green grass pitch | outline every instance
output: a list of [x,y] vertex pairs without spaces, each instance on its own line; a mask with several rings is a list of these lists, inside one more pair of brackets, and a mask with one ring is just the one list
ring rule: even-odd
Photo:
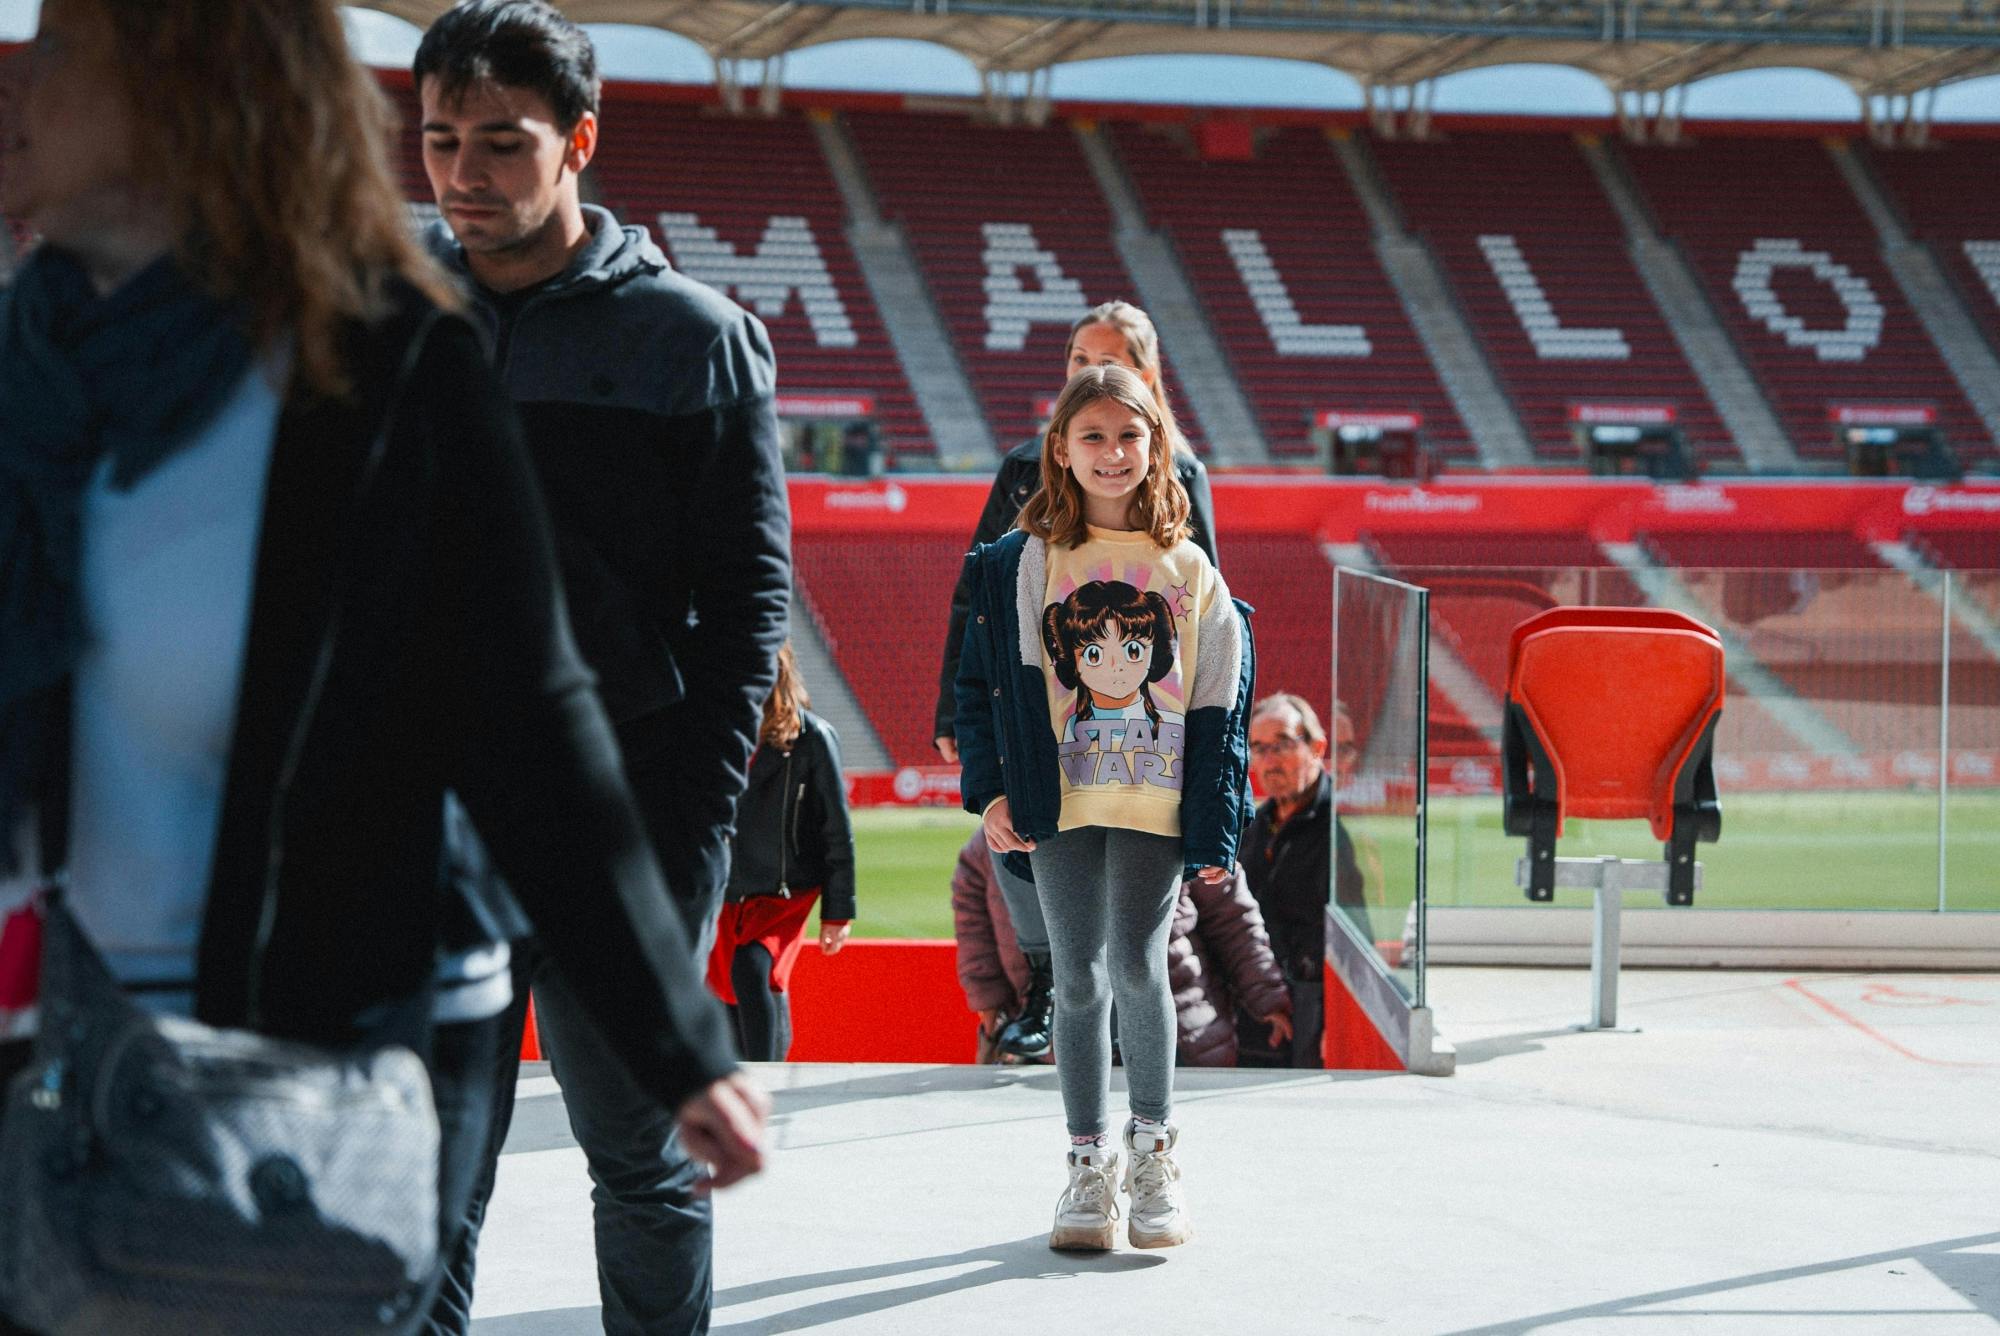
[[[1939,887],[1938,801],[1934,792],[1723,794],[1724,834],[1719,844],[1699,846],[1706,877],[1696,908],[1863,910],[1935,910]],[[976,822],[955,809],[867,809],[856,813],[859,915],[854,932],[865,937],[945,938],[952,934],[948,884],[958,851]],[[1497,797],[1437,799],[1431,807],[1429,882],[1432,905],[1525,905],[1512,871],[1525,842],[1502,834]],[[2000,791],[1962,790],[1947,799],[1945,902],[1950,909],[2000,911]],[[1415,876],[1410,818],[1355,818],[1351,827],[1378,848],[1384,883],[1370,898],[1388,907],[1407,904]],[[1558,849],[1563,855],[1660,856],[1643,823],[1573,822]],[[1650,897],[1632,897],[1633,909],[1651,905]],[[1589,902],[1583,893],[1564,893],[1581,905]]]

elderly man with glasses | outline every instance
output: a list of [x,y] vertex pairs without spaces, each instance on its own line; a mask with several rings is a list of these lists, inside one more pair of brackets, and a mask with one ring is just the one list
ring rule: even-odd
[[[1292,999],[1294,1032],[1289,1046],[1273,1047],[1264,1027],[1247,1017],[1239,1017],[1239,1063],[1245,1066],[1318,1067],[1324,1020],[1324,913],[1332,880],[1335,901],[1371,940],[1362,875],[1351,838],[1333,815],[1334,774],[1326,766],[1328,738],[1313,707],[1299,696],[1280,692],[1256,702],[1249,721],[1250,766],[1266,796],[1241,842],[1239,857],[1252,892],[1262,911]],[[1335,705],[1335,770],[1341,783],[1350,778],[1357,758],[1354,727],[1343,706]]]

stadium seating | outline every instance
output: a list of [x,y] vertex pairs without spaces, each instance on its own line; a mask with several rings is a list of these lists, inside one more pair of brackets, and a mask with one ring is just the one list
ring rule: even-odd
[[1233,595],[1253,605],[1259,696],[1283,690],[1307,699],[1326,721],[1332,717],[1332,569],[1316,542],[1307,535],[1225,535],[1221,542],[1222,572]]
[[[1645,544],[1662,562],[1682,568],[1680,576],[1719,627],[1741,638],[1761,663],[1865,753],[1934,750],[1937,745],[1941,606],[1918,593],[1907,577],[1883,565],[1868,546],[1850,534],[1739,531],[1645,535]],[[1953,639],[1953,685],[1989,702],[2000,685],[2000,665],[1969,635]],[[1960,746],[1994,746],[1995,722],[1983,714],[1953,721]]]
[[1838,457],[1828,419],[1829,404],[1843,402],[1934,404],[1943,430],[1963,461],[1992,456],[1993,445],[1881,259],[1879,238],[1823,145],[1812,139],[1718,137],[1691,147],[1619,147],[1663,231],[1680,242],[1716,308],[1802,457]]
[[[1069,327],[1089,307],[1112,299],[1140,300],[1112,242],[1112,216],[1067,125],[1033,129],[974,124],[963,116],[854,112],[846,119],[885,216],[902,224],[943,319],[1003,450],[1040,431],[1039,404],[1057,394],[1065,378],[1064,353]],[[1184,431],[1200,450],[1200,425],[1179,390],[1167,349],[1168,388]]]
[[[785,393],[869,397],[891,456],[919,465],[935,448],[847,241],[843,204],[809,126],[799,114],[770,119],[724,117],[613,86],[604,95],[605,132],[588,184],[624,222],[647,227],[678,268],[728,294],[758,314],[770,332]],[[400,172],[409,199],[427,207],[432,195],[420,162],[415,96],[391,86],[405,127]]]
[[1467,132],[1437,142],[1377,141],[1373,152],[1409,226],[1426,239],[1446,271],[1467,316],[1539,453],[1552,460],[1578,460],[1568,409],[1576,401],[1671,404],[1691,450],[1699,456],[1735,458],[1733,445],[1629,257],[1624,229],[1571,135]]
[[1374,253],[1368,220],[1323,135],[1313,128],[1266,131],[1253,161],[1216,161],[1199,159],[1182,127],[1148,128],[1119,123],[1112,135],[1152,225],[1169,234],[1219,342],[1241,381],[1272,453],[1279,458],[1311,454],[1310,419],[1321,410],[1419,412],[1432,447],[1447,458],[1472,459],[1474,449]]
[[1966,308],[1996,348],[2000,348],[2000,220],[1991,197],[1995,180],[2000,180],[2000,140],[1946,140],[1922,151],[1870,152],[1866,158],[1899,210],[1913,238],[1929,243],[1945,272],[1955,284]]
[[1654,836],[1668,844],[1667,900],[1674,905],[1693,902],[1695,842],[1717,840],[1721,829],[1712,761],[1713,728],[1724,697],[1724,647],[1712,629],[1689,616],[1661,609],[1561,607],[1543,613],[1514,629],[1508,645],[1505,830],[1529,838],[1529,899],[1550,901],[1556,882],[1556,842],[1568,817],[1648,820]]
[[773,118],[715,116],[699,109],[633,100],[608,102],[604,146],[596,161],[597,182],[606,202],[627,221],[648,224],[678,269],[728,293],[761,317],[770,330],[786,393],[864,395],[873,399],[885,443],[896,459],[921,465],[934,446],[845,235],[845,208],[809,125],[796,113]]
[[1937,531],[1913,538],[1912,543],[1932,565],[1950,569],[1955,573],[1954,592],[1970,598],[1991,618],[2000,619],[2000,531],[1990,530]]
[[807,605],[868,718],[897,766],[937,764],[932,735],[942,654],[952,591],[962,566],[966,544],[962,538],[857,532],[836,534],[795,534],[793,548],[797,584]]

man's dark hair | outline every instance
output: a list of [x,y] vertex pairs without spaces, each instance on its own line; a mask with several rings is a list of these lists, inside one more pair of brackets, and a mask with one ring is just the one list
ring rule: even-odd
[[419,88],[426,79],[438,79],[440,93],[447,101],[461,97],[476,83],[487,80],[538,93],[554,111],[558,128],[566,133],[586,114],[598,111],[601,86],[590,36],[546,0],[465,0],[440,17],[425,33],[413,61],[413,76]]

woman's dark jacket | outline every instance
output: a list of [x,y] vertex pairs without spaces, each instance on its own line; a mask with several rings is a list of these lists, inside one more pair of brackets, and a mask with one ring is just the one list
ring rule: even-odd
[[736,901],[818,887],[822,892],[819,911],[822,922],[852,921],[856,912],[854,843],[836,732],[812,712],[802,712],[802,730],[789,753],[761,744],[751,762],[748,786],[739,804],[726,899]]
[[[689,965],[690,945],[669,900],[623,779],[611,729],[567,627],[548,527],[514,419],[471,325],[403,290],[389,316],[351,334],[353,395],[333,399],[294,384],[276,429],[256,564],[244,672],[197,960],[196,1015],[206,1023],[338,1046],[372,1037],[384,1014],[425,993],[437,965],[445,792],[456,791],[557,965],[641,1087],[671,1106],[733,1069],[721,1015]],[[407,364],[407,383],[392,405],[389,391]]]
[[[1022,661],[1022,601],[1039,608],[1043,591],[1037,586],[1024,594],[1022,564],[1032,536],[1018,529],[968,554],[964,577],[974,590],[957,679],[954,731],[960,749],[962,802],[967,811],[980,816],[998,797],[1008,798],[1013,829],[1025,840],[1055,837],[1061,813],[1061,787],[1057,745],[1042,665]],[[1193,699],[1187,712],[1180,810],[1184,875],[1193,876],[1204,866],[1230,867],[1249,809],[1246,727],[1254,687],[1255,653],[1247,603],[1232,599],[1241,639],[1241,653],[1232,701],[1205,706]],[[1016,852],[1003,856],[1007,869],[1026,880],[1034,880],[1027,855]]]
[[1276,1012],[1290,1013],[1290,996],[1273,953],[1258,906],[1239,866],[1227,881],[1215,886],[1196,878],[1183,881],[1168,940],[1168,977],[1176,1011],[1179,1063],[1186,1066],[1236,1066],[1238,1057],[1236,1011],[1261,1018]]
[[[1021,510],[1040,485],[1041,438],[1035,436],[1004,455],[972,538],[972,547],[993,542],[1012,529]],[[952,736],[956,709],[954,689],[972,592],[966,574],[962,572],[953,594],[934,718],[933,738]],[[1175,454],[1175,472],[1190,497],[1190,538],[1219,569],[1215,547],[1212,499],[1207,470],[1193,455]]]

